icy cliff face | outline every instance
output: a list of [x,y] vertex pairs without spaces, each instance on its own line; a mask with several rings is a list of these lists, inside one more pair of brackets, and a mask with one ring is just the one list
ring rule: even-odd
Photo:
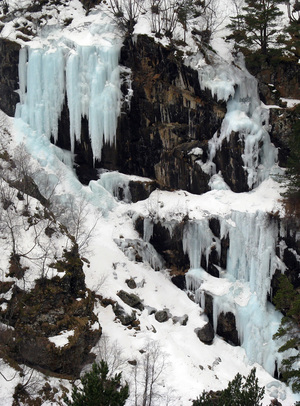
[[[209,162],[205,164],[205,170],[212,174],[216,174],[216,167],[214,160],[217,151],[222,149],[222,144],[225,139],[229,140],[231,133],[238,133],[239,140],[243,145],[244,151],[242,158],[247,175],[247,179],[249,190],[257,186],[273,172],[277,172],[277,150],[271,142],[268,132],[269,122],[269,114],[268,110],[262,107],[261,102],[258,96],[256,79],[246,70],[242,56],[239,56],[236,60],[234,65],[225,64],[223,61],[217,61],[216,65],[211,65],[198,68],[199,79],[201,87],[205,89],[209,89],[218,100],[226,101],[227,105],[227,112],[221,126],[220,131],[216,132],[213,137],[209,142]],[[191,65],[197,68],[197,64],[193,58]]]
[[[285,266],[276,255],[276,250],[278,231],[277,223],[271,220],[266,213],[259,211],[252,213],[233,211],[229,217],[219,218],[221,224],[220,231],[220,239],[216,238],[209,227],[207,219],[192,222],[186,226],[184,234],[183,245],[189,256],[192,269],[186,275],[187,289],[195,292],[197,300],[205,309],[204,292],[210,293],[213,297],[213,320],[215,332],[217,329],[219,314],[230,312],[235,315],[237,332],[241,343],[251,361],[260,363],[269,373],[273,374],[275,369],[275,361],[280,365],[282,356],[275,356],[279,344],[271,339],[276,332],[280,322],[280,316],[267,301],[267,297],[271,294],[271,280],[276,269],[284,272]],[[212,249],[221,257],[221,239],[228,238],[229,245],[226,256],[226,269],[220,269],[221,281],[207,274],[200,265],[203,254],[207,262]]]
[[[239,338],[250,360],[260,362],[270,373],[274,373],[275,347],[272,338],[279,324],[279,316],[267,303],[271,279],[276,269],[285,269],[275,253],[278,230],[264,212],[247,213],[232,209],[229,215],[219,217],[220,225],[220,237],[216,238],[209,226],[209,216],[200,220],[191,220],[185,225],[182,242],[183,250],[188,255],[191,269],[186,276],[187,288],[194,291],[199,302],[204,307],[203,292],[208,292],[214,296],[213,304],[214,326],[216,331],[218,317],[221,312],[232,312],[235,316]],[[71,153],[75,151],[75,143],[81,143],[81,120],[87,118],[89,125],[89,132],[94,159],[101,160],[103,143],[114,144],[121,99],[119,57],[120,45],[112,42],[107,46],[83,45],[64,41],[58,46],[26,47],[20,50],[19,74],[20,80],[20,103],[17,107],[16,116],[29,125],[31,133],[38,137],[44,136],[56,142],[58,138],[58,123],[66,98],[70,120]],[[227,102],[227,111],[220,128],[208,143],[208,158],[205,164],[195,162],[212,177],[211,188],[229,190],[228,186],[222,181],[222,173],[218,173],[214,161],[217,151],[222,149],[222,142],[236,132],[244,149],[242,157],[247,176],[249,190],[257,186],[268,177],[276,165],[276,149],[271,143],[267,130],[268,124],[268,112],[262,108],[258,97],[256,80],[247,72],[242,64],[238,67],[223,63],[194,67],[198,72],[200,87],[209,89],[216,98]],[[229,242],[225,268],[218,267],[226,290],[219,291],[220,282],[207,274],[201,266],[203,256],[208,265],[213,250],[220,259],[222,254],[221,240],[227,238]],[[116,195],[113,184],[120,184],[120,175],[111,176],[105,173],[98,182],[91,182],[90,188],[95,194],[95,186]],[[151,221],[145,218],[144,237],[147,244],[151,238]],[[124,200],[131,200],[128,190]],[[269,343],[266,350],[265,343]]]
[[58,124],[65,99],[67,99],[70,123],[70,136],[71,152],[74,153],[75,142],[81,143],[81,124],[82,118],[87,118],[89,125],[89,132],[94,159],[101,160],[101,155],[103,143],[114,144],[118,116],[120,112],[120,83],[118,62],[120,45],[107,42],[106,46],[88,45],[81,45],[67,41],[57,46],[29,47],[22,48],[20,52],[19,70],[20,86],[20,103],[17,107],[16,117],[22,119],[38,136],[45,135],[56,143],[58,138]]

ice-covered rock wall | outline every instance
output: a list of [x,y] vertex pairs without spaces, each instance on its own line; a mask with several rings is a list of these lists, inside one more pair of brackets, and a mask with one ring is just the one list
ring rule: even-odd
[[[250,360],[258,362],[271,373],[275,371],[276,350],[278,343],[273,341],[272,337],[277,330],[280,320],[280,315],[266,299],[271,293],[271,283],[272,277],[276,270],[284,271],[285,267],[276,254],[278,227],[275,221],[270,220],[269,216],[263,212],[250,213],[244,212],[232,212],[230,218],[220,218],[220,239],[213,235],[207,220],[188,223],[185,229],[183,242],[184,248],[188,253],[192,269],[186,274],[187,289],[195,292],[197,301],[205,308],[203,292],[207,292],[213,296],[213,316],[214,328],[216,332],[219,314],[231,312],[235,315],[236,327],[241,345],[245,350]],[[220,258],[221,252],[220,240],[224,237],[228,237],[229,245],[227,251],[226,269],[220,269],[220,280],[216,279],[207,273],[201,266],[201,258],[203,254],[207,260],[212,249],[216,250]]]
[[227,112],[222,123],[220,130],[216,132],[209,142],[209,159],[202,168],[211,175],[218,173],[218,168],[215,162],[215,158],[218,150],[221,150],[225,139],[229,143],[230,136],[234,133],[238,134],[239,141],[242,145],[242,160],[244,169],[246,173],[249,190],[257,186],[271,174],[278,171],[277,164],[277,150],[271,142],[268,132],[269,128],[269,111],[263,107],[258,95],[257,86],[257,81],[246,69],[241,55],[235,62],[235,64],[227,64],[221,61],[211,65],[202,66],[198,68],[194,61],[192,64],[198,71],[201,88],[210,90],[213,95],[220,101],[225,101],[227,104]]
[[118,61],[119,57],[120,45],[112,44],[102,45],[81,45],[65,41],[55,46],[47,45],[43,47],[25,47],[20,50],[19,68],[20,100],[16,110],[16,117],[20,118],[30,126],[37,136],[45,135],[56,143],[58,138],[58,124],[66,98],[68,107],[70,126],[70,140],[71,150],[74,154],[75,142],[81,143],[81,123],[83,117],[88,120],[89,135],[94,159],[101,160],[102,147],[104,143],[113,144],[115,140],[117,121],[120,110],[120,81]]
[[[212,308],[209,317],[217,333],[219,329],[220,315],[233,314],[238,341],[245,350],[247,355],[251,362],[259,362],[271,375],[275,371],[276,365],[280,366],[282,355],[277,353],[279,342],[272,339],[280,323],[281,315],[268,300],[272,297],[272,279],[276,271],[280,273],[285,271],[286,267],[278,250],[279,245],[279,222],[269,214],[259,210],[250,212],[233,210],[226,215],[214,215],[206,212],[197,219],[190,218],[183,221],[176,221],[176,215],[172,221],[164,221],[160,218],[154,219],[145,218],[143,224],[143,238],[153,244],[162,255],[168,254],[166,259],[170,258],[169,251],[176,248],[180,228],[182,241],[182,252],[188,255],[189,262],[186,266],[189,270],[185,275],[186,289],[194,294],[195,299],[203,309],[207,308],[205,301],[207,294],[212,298]],[[179,257],[178,252],[174,261],[179,261]],[[164,241],[158,241],[163,235]],[[170,240],[166,242],[166,234]],[[167,263],[172,268],[173,264]]]

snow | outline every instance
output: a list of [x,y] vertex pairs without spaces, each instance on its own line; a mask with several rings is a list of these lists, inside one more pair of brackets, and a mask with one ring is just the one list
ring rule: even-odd
[[61,348],[68,344],[69,342],[69,337],[73,336],[74,334],[74,330],[69,330],[71,331],[61,331],[58,335],[50,337],[48,337],[49,341],[53,343],[56,347]]
[[[74,175],[72,165],[75,142],[80,140],[82,117],[88,117],[94,157],[100,160],[103,141],[113,143],[121,100],[118,58],[121,43],[114,26],[106,13],[97,11],[86,16],[80,1],[72,0],[69,5],[57,9],[38,37],[26,44],[19,40],[21,44],[19,77],[21,102],[14,122],[0,112],[1,128],[7,127],[13,136],[10,146],[11,150],[24,141],[36,168],[36,179],[45,195],[54,190],[54,198],[59,207],[69,207],[71,200],[75,205],[84,200],[86,211],[85,226],[88,231],[94,228],[94,235],[88,246],[89,267],[85,263],[86,285],[97,293],[119,302],[130,313],[132,309],[120,301],[117,291],[128,290],[125,280],[132,278],[138,283],[133,292],[138,295],[146,306],[159,310],[167,309],[174,318],[188,315],[187,326],[172,322],[160,323],[146,310],[136,312],[140,321],[140,330],[128,329],[116,322],[112,307],[95,306],[95,312],[104,333],[112,342],[117,339],[125,360],[142,360],[141,350],[152,340],[158,343],[167,361],[162,376],[161,393],[166,397],[169,391],[173,392],[173,405],[188,406],[202,391],[223,389],[237,372],[246,376],[255,365],[260,385],[266,385],[265,405],[270,405],[270,398],[276,396],[284,406],[289,406],[300,397],[292,394],[289,388],[272,377],[276,344],[271,338],[281,318],[266,301],[270,279],[276,267],[282,266],[275,254],[276,231],[273,224],[267,224],[268,213],[284,214],[280,201],[281,186],[270,175],[278,170],[276,163],[276,151],[267,134],[268,120],[267,108],[261,105],[257,95],[256,82],[245,70],[240,60],[238,68],[227,64],[219,57],[214,67],[207,65],[202,54],[186,59],[187,63],[198,69],[201,86],[209,89],[218,99],[227,102],[227,113],[220,132],[210,142],[210,160],[207,171],[211,172],[210,191],[200,197],[184,191],[171,192],[155,190],[146,201],[130,203],[129,182],[132,178],[119,173],[105,173],[87,186],[81,185]],[[170,232],[174,224],[187,216],[189,220],[184,232],[183,247],[190,259],[191,269],[187,275],[188,289],[195,292],[197,304],[174,285],[150,243],[154,219],[163,219]],[[213,157],[223,140],[233,131],[239,131],[241,141],[245,142],[244,164],[247,171],[250,192],[237,194],[231,191],[220,174],[214,173]],[[200,342],[193,330],[206,324],[207,318],[203,313],[203,290],[213,295],[215,320],[222,310],[231,311],[235,314],[242,347],[233,347],[217,336],[210,348]],[[221,250],[208,225],[208,220],[213,215],[221,221],[221,234],[230,236],[227,274],[221,269],[221,278],[214,278],[200,267],[201,253],[207,258],[212,248]],[[51,137],[56,141],[58,120],[66,96],[70,115],[72,152],[63,151],[49,142]],[[0,406],[7,406],[13,403],[12,393],[20,378],[18,374],[8,384],[1,375]],[[58,348],[67,345],[74,331],[62,331],[59,335],[49,338]],[[128,251],[132,242],[139,242],[144,262],[136,262]],[[145,217],[143,241],[133,228],[133,220],[140,215]],[[151,33],[149,21],[144,15],[135,28],[135,33]],[[231,55],[219,35],[214,41],[223,56]],[[1,371],[8,378],[15,376],[15,370],[2,360]],[[0,35],[15,38],[13,24],[7,23]],[[128,362],[123,371],[124,378],[132,383],[132,370]],[[51,384],[70,386],[66,381],[51,378]],[[119,188],[124,189],[125,199],[121,203],[117,199]],[[71,15],[73,19],[69,27],[63,27],[62,21]],[[190,153],[198,157],[202,155],[201,148],[195,148]],[[43,383],[45,378],[40,372],[37,378]],[[126,406],[133,404],[133,392]],[[16,7],[17,2],[9,0],[10,6]],[[33,271],[30,287],[37,275]],[[58,240],[55,244],[62,246],[65,242]],[[2,258],[1,269],[7,260]],[[224,2],[225,9],[230,3]]]
[[281,101],[285,103],[287,103],[287,107],[290,108],[291,108],[299,104],[300,104],[300,100],[294,99],[285,98],[281,98]]

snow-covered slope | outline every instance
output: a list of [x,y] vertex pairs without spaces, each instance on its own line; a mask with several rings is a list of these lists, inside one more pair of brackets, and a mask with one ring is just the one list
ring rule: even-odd
[[[143,366],[144,350],[158,353],[157,369],[161,371],[155,391],[154,405],[188,406],[204,390],[216,390],[225,388],[238,372],[246,376],[255,365],[260,385],[267,387],[263,405],[268,405],[274,396],[285,406],[290,406],[300,398],[281,382],[273,378],[275,360],[280,364],[280,355],[274,355],[279,345],[272,340],[280,321],[280,315],[266,300],[273,271],[285,268],[275,253],[277,229],[267,223],[267,213],[283,213],[280,201],[281,186],[270,175],[277,174],[276,151],[267,134],[267,112],[260,104],[256,90],[256,84],[247,72],[227,64],[217,55],[218,65],[212,69],[200,54],[186,59],[186,63],[199,70],[199,83],[213,92],[218,98],[228,101],[227,112],[220,134],[216,134],[210,144],[210,165],[205,169],[211,176],[211,191],[201,196],[196,196],[183,191],[154,191],[147,200],[134,203],[119,202],[113,195],[114,186],[127,184],[130,178],[114,173],[106,180],[92,181],[85,187],[77,179],[72,168],[74,140],[80,138],[81,116],[89,118],[89,129],[94,157],[101,159],[102,140],[113,143],[121,103],[119,53],[122,41],[119,31],[105,8],[98,6],[87,15],[79,0],[72,0],[66,5],[49,8],[46,23],[32,28],[39,33],[28,42],[16,38],[16,22],[21,25],[25,21],[23,16],[6,23],[0,35],[5,38],[15,39],[21,43],[19,72],[20,84],[20,102],[13,120],[1,113],[1,131],[12,134],[6,147],[10,152],[23,143],[33,160],[35,178],[42,194],[54,189],[54,198],[67,208],[70,203],[84,206],[85,233],[94,230],[85,253],[91,264],[85,264],[86,286],[103,297],[120,303],[129,315],[133,310],[121,301],[117,293],[122,290],[129,291],[127,280],[135,280],[134,292],[142,301],[145,310],[135,310],[139,323],[138,328],[128,328],[115,318],[112,306],[102,307],[100,302],[94,307],[105,336],[93,350],[98,357],[103,351],[101,342],[106,342],[108,349],[118,355],[120,368],[131,389],[127,405],[136,404],[135,384],[141,394],[143,373],[140,369],[136,380],[133,360]],[[142,262],[137,262],[129,247],[121,251],[122,243],[131,240],[143,241],[133,226],[137,216],[167,223],[178,223],[187,217],[188,223],[183,240],[183,248],[189,257],[191,268],[186,277],[189,293],[180,290],[172,283],[167,269],[154,270],[153,264],[160,262],[154,250],[149,253],[144,249]],[[232,131],[239,131],[246,141],[247,152],[243,158],[248,175],[248,185],[253,191],[239,194],[233,193],[214,170],[212,160],[221,140]],[[242,346],[232,346],[217,336],[209,347],[199,340],[194,330],[207,324],[203,299],[204,290],[215,297],[214,314],[218,315],[222,310],[234,312]],[[213,215],[221,221],[221,235],[229,235],[230,243],[227,270],[221,270],[221,278],[214,278],[201,268],[201,253],[208,257],[213,243],[218,244],[208,228],[207,221]],[[14,387],[25,380],[6,362],[1,360],[1,374],[0,405],[7,406],[12,404]],[[51,136],[55,141],[59,116],[66,95],[70,114],[71,152],[61,150],[50,142]],[[70,387],[70,382],[33,372],[31,391],[36,394],[46,381],[59,389],[53,400],[45,400],[43,405],[59,404],[63,386]],[[148,17],[143,15],[136,27],[136,33],[150,33]],[[164,323],[157,322],[153,310],[167,310],[171,317]],[[62,331],[61,336],[54,339],[58,346],[66,343],[68,333]],[[144,238],[149,241],[152,231],[147,229]],[[8,255],[3,259],[2,270],[7,266]],[[1,272],[3,280],[14,280],[6,277],[5,270]],[[258,165],[258,154],[263,156],[262,165]],[[39,20],[41,16],[38,12],[32,19]],[[72,17],[71,23],[66,26],[64,21]],[[16,2],[12,1],[8,5],[16,8]],[[191,40],[190,50],[196,45]],[[187,323],[180,323],[187,316]]]

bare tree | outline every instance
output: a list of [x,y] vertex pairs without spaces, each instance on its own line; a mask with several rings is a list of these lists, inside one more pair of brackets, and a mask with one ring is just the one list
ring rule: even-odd
[[117,373],[121,372],[127,363],[127,360],[124,358],[122,349],[121,348],[116,340],[112,342],[107,335],[102,335],[95,349],[98,354],[96,360],[101,362],[101,360],[106,362],[109,368],[109,376],[113,376]]
[[162,405],[164,396],[160,389],[163,383],[162,380],[162,374],[166,366],[166,356],[162,351],[158,342],[154,341],[149,341],[142,352],[142,360],[135,365],[133,371],[134,388],[135,398],[135,406],[154,406],[156,400],[159,400],[159,404]]
[[150,24],[151,28],[151,32],[154,33],[159,37],[161,35],[162,25],[161,13],[162,9],[162,4],[163,0],[150,0],[151,19]]
[[136,24],[139,16],[144,10],[144,6],[145,0],[110,0],[110,4],[111,10],[118,24],[125,33],[131,34],[133,33],[135,24]]

